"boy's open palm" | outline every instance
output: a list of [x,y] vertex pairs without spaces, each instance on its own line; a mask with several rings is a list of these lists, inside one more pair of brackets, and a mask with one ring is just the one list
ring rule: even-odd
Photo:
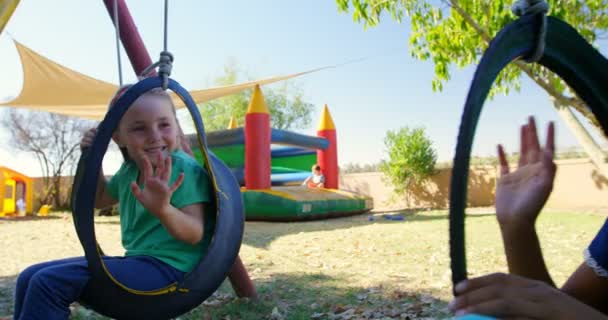
[[169,180],[171,176],[172,159],[168,155],[164,161],[159,154],[156,170],[154,171],[150,162],[146,157],[143,157],[143,190],[134,182],[131,183],[131,189],[136,199],[149,211],[156,216],[160,215],[170,204],[170,200],[173,193],[182,184],[185,175],[181,173],[173,184],[169,186]]
[[550,123],[547,132],[547,141],[544,148],[540,147],[534,119],[530,118],[529,123],[522,127],[521,136],[520,158],[518,168],[513,172],[509,172],[509,166],[502,146],[498,145],[498,151],[501,174],[497,184],[496,197],[496,209],[498,221],[501,225],[524,224],[533,225],[540,211],[548,198],[552,188],[555,175],[556,167],[553,161],[554,147],[554,124]]

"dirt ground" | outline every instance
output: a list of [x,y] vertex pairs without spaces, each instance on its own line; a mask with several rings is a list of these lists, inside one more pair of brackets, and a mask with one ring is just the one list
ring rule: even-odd
[[[33,264],[50,260],[84,255],[84,253],[76,234],[73,222],[70,215],[48,216],[50,217],[0,219],[0,319],[10,314],[12,310],[12,298],[16,277],[22,270]],[[119,227],[118,229],[116,219],[100,217],[96,219],[96,234],[99,242],[108,254],[119,255],[125,252],[120,243]]]
[[[405,213],[400,220],[386,219],[386,214],[363,215],[346,218],[296,223],[247,222],[240,255],[262,298],[258,304],[244,303],[235,299],[229,286],[219,293],[227,299],[214,298],[184,319],[259,319],[270,318],[293,319],[322,318],[341,313],[344,319],[354,313],[368,319],[405,318],[445,318],[448,314],[445,306],[451,298],[451,289],[448,250],[448,220],[446,211]],[[30,265],[50,260],[84,255],[69,214],[57,214],[47,218],[0,219],[0,320],[12,315],[14,286],[17,274]],[[541,215],[538,222],[539,234],[549,269],[556,283],[563,283],[582,261],[582,253],[605,221],[605,216],[554,212]],[[500,234],[493,212],[483,208],[470,211],[467,221],[467,255],[469,274],[476,275],[507,271]],[[96,238],[107,255],[123,255],[118,217],[96,217]],[[101,319],[87,314],[72,319]]]

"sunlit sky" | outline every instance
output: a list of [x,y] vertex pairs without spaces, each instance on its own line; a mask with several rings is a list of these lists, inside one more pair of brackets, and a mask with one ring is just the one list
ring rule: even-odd
[[[326,65],[338,64],[362,57],[370,57],[362,61],[300,77],[295,80],[302,88],[306,100],[315,106],[312,127],[302,131],[313,134],[323,104],[328,104],[338,131],[339,163],[376,163],[385,156],[383,139],[387,130],[395,130],[404,126],[425,127],[437,150],[440,161],[452,160],[463,103],[475,68],[453,69],[452,78],[439,93],[432,91],[433,65],[410,58],[407,43],[410,30],[407,21],[400,25],[386,18],[378,27],[365,30],[361,24],[354,23],[350,15],[339,13],[334,1],[320,0],[298,1],[205,1],[181,0],[170,1],[169,30],[169,49],[176,57],[172,76],[189,89],[200,89],[213,85],[213,79],[221,75],[224,64],[232,58],[250,75],[259,78],[302,71]],[[23,0],[0,38],[0,69],[3,75],[0,79],[0,99],[18,95],[22,81],[21,66],[10,36],[51,59],[95,78],[116,83],[118,79],[113,26],[101,1],[60,0],[56,1]],[[497,142],[505,143],[507,151],[517,151],[518,127],[530,113],[536,115],[539,122],[556,121],[558,149],[577,145],[576,141],[558,117],[545,93],[529,80],[524,79],[521,92],[513,92],[508,97],[500,96],[486,103],[477,132],[473,154],[481,156],[494,155]],[[163,0],[132,0],[127,2],[144,41],[154,60],[162,48],[162,20]],[[16,152],[4,143],[0,145],[0,164],[33,176],[40,175],[39,166],[32,155]],[[123,72],[127,81],[135,80],[123,51]],[[118,166],[117,157],[108,157],[106,164],[110,171]],[[0,139],[6,142],[9,136],[5,129],[0,129]]]

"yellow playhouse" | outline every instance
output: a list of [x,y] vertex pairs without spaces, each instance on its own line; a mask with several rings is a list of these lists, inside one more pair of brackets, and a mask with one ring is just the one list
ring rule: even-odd
[[32,179],[18,172],[5,167],[0,166],[0,183],[2,198],[0,198],[0,217],[8,215],[27,214],[31,214],[33,211],[33,183]]

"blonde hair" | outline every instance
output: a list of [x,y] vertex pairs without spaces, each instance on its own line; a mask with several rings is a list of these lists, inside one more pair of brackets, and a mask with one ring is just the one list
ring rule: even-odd
[[[155,96],[159,97],[164,98],[168,101],[172,108],[174,116],[175,114],[176,116],[176,109],[172,99],[169,93],[165,90],[161,88],[154,88],[142,94],[136,101],[140,99],[141,97],[150,96]],[[176,118],[176,123],[177,121],[177,116]]]
[[[178,121],[176,113],[176,109],[172,99],[169,93],[165,90],[161,88],[154,88],[148,91],[147,91],[142,94],[136,99],[134,103],[135,103],[141,98],[147,96],[154,96],[164,98],[168,101],[172,109],[176,125],[178,130],[177,135],[177,150],[183,150],[182,143],[189,143],[184,134]],[[127,84],[120,87],[112,98],[109,105],[108,109],[112,108],[116,102],[133,84]],[[129,161],[131,160],[125,147],[119,147],[125,161]],[[114,129],[118,131],[118,128]]]

